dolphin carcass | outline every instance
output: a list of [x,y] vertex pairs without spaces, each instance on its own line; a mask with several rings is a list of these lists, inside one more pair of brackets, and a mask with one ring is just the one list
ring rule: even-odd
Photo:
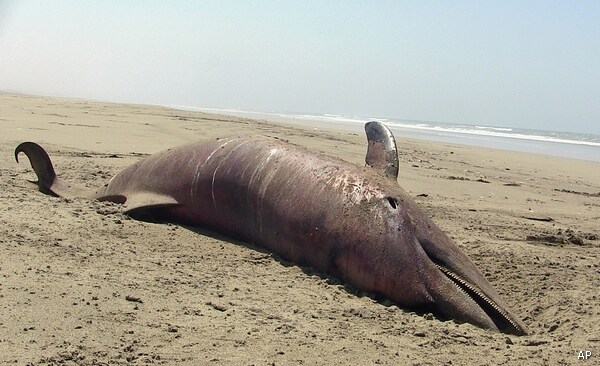
[[65,197],[81,196],[124,204],[124,212],[135,217],[158,217],[167,221],[205,228],[261,246],[298,265],[307,266],[336,277],[358,289],[381,295],[403,308],[432,312],[441,318],[471,323],[480,327],[519,335],[526,334],[526,328],[512,312],[472,262],[425,214],[397,183],[398,159],[394,137],[385,125],[378,122],[368,122],[365,127],[368,140],[367,167],[360,167],[342,160],[314,153],[281,140],[263,137],[219,139],[188,144],[148,156],[120,172],[94,193],[71,185],[58,177],[46,152],[37,144],[30,142],[21,143],[14,152],[17,162],[19,153],[26,153],[38,178],[38,189],[47,194]]

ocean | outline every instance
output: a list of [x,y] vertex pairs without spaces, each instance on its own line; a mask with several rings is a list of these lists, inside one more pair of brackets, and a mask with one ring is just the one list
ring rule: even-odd
[[190,110],[291,123],[327,128],[326,127],[354,130],[362,130],[364,123],[373,120],[383,122],[391,129],[395,136],[430,141],[434,141],[490,148],[533,153],[600,162],[600,135],[503,127],[408,120],[346,116],[330,114],[317,115],[311,114],[294,114],[270,113],[224,109],[202,108],[183,106],[168,106],[176,109]]

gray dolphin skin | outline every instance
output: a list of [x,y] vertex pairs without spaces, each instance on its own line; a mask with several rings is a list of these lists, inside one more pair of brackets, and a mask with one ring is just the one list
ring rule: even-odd
[[50,195],[68,197],[85,197],[124,204],[124,211],[134,217],[158,217],[163,220],[207,229],[262,246],[286,260],[336,277],[357,289],[379,295],[406,309],[433,313],[439,318],[471,323],[480,327],[518,335],[527,334],[526,328],[512,312],[472,262],[424,213],[397,183],[398,159],[394,137],[384,124],[372,121],[365,126],[369,142],[366,167],[360,167],[342,160],[314,153],[281,140],[263,137],[225,138],[188,144],[148,156],[120,172],[94,193],[71,185],[57,177],[49,157],[42,147],[32,142],[23,142],[14,150],[17,161],[20,153],[26,154],[38,178],[39,191]]
[[368,148],[365,160],[366,164],[376,169],[383,171],[384,175],[394,180],[397,180],[399,169],[399,163],[396,142],[392,132],[383,124],[379,122],[367,122],[365,125],[365,130],[368,141]]

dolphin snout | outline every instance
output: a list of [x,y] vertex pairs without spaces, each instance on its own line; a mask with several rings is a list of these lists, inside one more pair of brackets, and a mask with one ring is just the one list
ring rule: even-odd
[[517,317],[512,314],[508,307],[494,290],[491,285],[464,254],[452,250],[456,246],[448,239],[449,241],[435,244],[425,240],[423,242],[419,241],[430,261],[427,281],[428,285],[428,290],[434,300],[434,307],[444,316],[462,322],[468,322],[486,328],[517,335],[527,335],[527,330]]

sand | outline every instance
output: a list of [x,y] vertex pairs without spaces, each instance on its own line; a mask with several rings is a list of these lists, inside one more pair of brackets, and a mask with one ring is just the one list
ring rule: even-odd
[[[53,158],[57,172],[66,179],[90,187],[100,186],[119,170],[148,154],[190,141],[234,135],[259,134],[278,137],[318,152],[363,165],[366,142],[361,131],[327,130],[157,107],[5,94],[0,94],[0,277],[0,364],[95,364],[326,365],[360,365],[575,364],[580,351],[590,350],[596,361],[600,355],[600,163],[412,140],[397,136],[401,161],[399,182],[472,259],[515,312],[523,319],[532,334],[520,338],[417,314],[378,302],[310,269],[292,265],[252,245],[174,225],[139,222],[122,215],[120,205],[76,199],[62,199],[44,195],[26,180],[35,178],[25,156],[18,165],[12,153],[19,142],[30,140],[42,144]],[[530,218],[549,218],[553,221],[537,221]]]

